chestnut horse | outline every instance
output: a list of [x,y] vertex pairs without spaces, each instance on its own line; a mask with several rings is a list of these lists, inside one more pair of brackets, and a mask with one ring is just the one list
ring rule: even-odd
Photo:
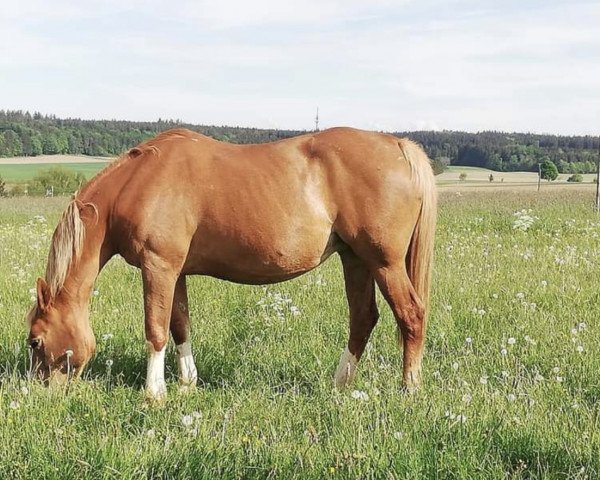
[[404,349],[403,381],[407,388],[416,388],[420,382],[436,215],[436,188],[429,160],[421,148],[410,141],[392,136],[347,128],[336,128],[266,144],[238,145],[224,143],[185,129],[169,130],[129,151],[89,181],[68,205],[53,235],[45,277],[37,280],[37,302],[28,316],[30,327],[29,339],[34,367],[42,378],[80,373],[95,352],[95,339],[89,321],[89,300],[97,274],[111,257],[119,253],[128,263],[142,269],[146,337],[148,348],[146,394],[153,399],[165,397],[164,361],[169,329],[176,345],[180,385],[194,385],[198,377],[189,341],[189,321],[186,275],[207,275],[239,283],[264,284],[289,280],[315,268],[336,251],[341,257],[349,310],[349,339],[335,374],[335,384],[340,388],[350,383],[370,335],[378,319],[375,291],[376,283],[393,312]]

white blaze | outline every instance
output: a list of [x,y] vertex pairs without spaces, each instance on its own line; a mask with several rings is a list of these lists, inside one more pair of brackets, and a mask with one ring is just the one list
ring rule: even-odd
[[343,388],[348,385],[351,384],[354,379],[358,362],[357,358],[348,350],[348,347],[346,347],[340,359],[340,362],[336,371],[335,376],[335,386],[338,388]]

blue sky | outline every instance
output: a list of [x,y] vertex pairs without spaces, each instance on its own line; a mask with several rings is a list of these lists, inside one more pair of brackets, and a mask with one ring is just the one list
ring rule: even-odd
[[64,117],[146,120],[175,117],[191,123],[301,129],[313,128],[315,109],[319,105],[322,127],[345,125],[382,130],[444,129],[473,131],[496,130],[598,135],[600,131],[600,2],[580,1],[370,0],[313,0],[295,3],[278,0],[231,1],[227,0],[163,2],[114,0],[68,1],[63,0],[2,2],[0,6],[0,108],[35,110]]

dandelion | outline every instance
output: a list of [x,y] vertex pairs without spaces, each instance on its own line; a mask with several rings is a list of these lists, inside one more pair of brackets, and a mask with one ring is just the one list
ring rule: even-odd
[[469,404],[472,400],[472,396],[469,394],[464,394],[462,397],[462,401],[465,403]]
[[26,386],[22,386],[20,390],[22,394],[23,395],[27,395],[29,394],[29,390]]
[[516,339],[513,337],[509,337],[507,341],[508,344],[511,345],[515,345],[516,343]]
[[186,427],[190,427],[193,423],[193,417],[190,415],[186,415],[182,416],[182,424]]
[[584,350],[583,344],[582,346],[581,344],[576,347],[576,351],[579,353],[582,353]]
[[65,351],[65,354],[67,358],[71,358],[73,355],[73,350],[69,349]]
[[10,402],[9,407],[14,410],[15,410],[19,409],[20,405],[18,401],[16,400],[14,400]]
[[558,374],[560,371],[560,367],[556,366],[552,369],[552,371],[554,374]]
[[473,341],[472,337],[467,337],[465,340],[466,344],[471,345]]
[[447,311],[451,311],[452,309],[452,305],[448,304],[444,306],[445,310]]
[[502,347],[500,352],[502,356],[506,356],[508,352],[506,348]]
[[492,298],[497,299],[498,299],[499,295],[498,297],[498,294],[494,293],[493,295],[492,293]]
[[581,331],[585,330],[587,327],[586,323],[582,322],[578,324],[578,330]]
[[516,400],[516,395],[512,393],[509,393],[507,396],[507,400],[511,402],[517,401]]
[[534,381],[537,382],[541,382],[545,379],[544,378],[540,373],[536,373],[535,378],[534,376]]
[[454,362],[452,365],[452,367],[454,370],[458,370],[459,366],[458,362]]
[[541,286],[545,288],[546,286],[547,288],[548,282],[546,280],[542,280],[540,283]]
[[107,369],[108,368],[111,368],[113,364],[113,360],[111,359],[109,359],[105,361]]
[[516,298],[519,299],[524,299],[525,296],[523,292],[519,292],[516,294]]
[[300,313],[300,309],[297,306],[293,305],[290,308],[290,313],[294,316],[299,316],[301,312]]
[[510,375],[508,371],[503,370],[502,372],[501,370],[501,376],[504,378],[508,378]]
[[145,434],[147,438],[151,439],[155,438],[155,429],[148,429]]
[[488,383],[488,376],[486,375],[484,375],[480,377],[479,382],[480,384],[485,385]]
[[94,296],[98,296],[99,294],[99,290],[94,290],[93,293]]
[[571,329],[571,334],[573,335],[577,335],[579,332],[579,330],[575,327]]
[[564,379],[562,376],[556,376],[555,380],[556,380],[557,383],[562,383]]
[[368,401],[369,399],[369,397],[367,393],[363,391],[355,390],[353,390],[351,394],[352,398],[363,401]]

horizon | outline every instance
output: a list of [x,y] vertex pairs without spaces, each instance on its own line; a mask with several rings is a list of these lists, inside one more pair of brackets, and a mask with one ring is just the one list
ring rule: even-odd
[[344,125],[379,131],[439,131],[524,133],[567,136],[597,136],[600,132],[600,31],[593,20],[600,14],[600,5],[588,0],[577,0],[568,4],[554,0],[504,1],[440,0],[377,0],[366,5],[358,0],[309,0],[294,8],[273,0],[258,0],[252,4],[225,0],[219,3],[183,1],[176,10],[155,2],[133,0],[124,6],[113,0],[95,0],[83,6],[64,0],[48,3],[38,0],[5,5],[0,20],[0,68],[0,104],[11,110],[44,111],[61,118],[110,119],[121,121],[155,121],[159,118],[176,118],[188,124],[287,130],[312,130],[317,107],[322,128]]

